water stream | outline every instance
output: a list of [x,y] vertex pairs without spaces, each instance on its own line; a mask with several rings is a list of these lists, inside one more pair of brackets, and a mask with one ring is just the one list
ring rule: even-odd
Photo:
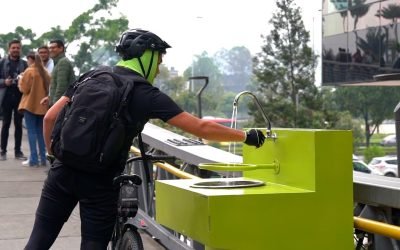
[[[233,105],[233,108],[231,120],[231,128],[237,129],[237,121],[238,105]],[[237,142],[230,142],[229,145],[228,152],[233,153],[231,154],[236,154],[236,146]]]

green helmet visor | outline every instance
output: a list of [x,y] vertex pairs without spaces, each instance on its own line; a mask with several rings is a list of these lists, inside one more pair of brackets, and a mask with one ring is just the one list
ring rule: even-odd
[[119,61],[116,65],[124,67],[131,69],[138,73],[142,76],[146,78],[149,82],[153,84],[155,78],[157,73],[159,56],[161,56],[159,51],[150,50],[146,50],[143,55],[139,58],[133,58],[129,60],[124,61],[124,60]]

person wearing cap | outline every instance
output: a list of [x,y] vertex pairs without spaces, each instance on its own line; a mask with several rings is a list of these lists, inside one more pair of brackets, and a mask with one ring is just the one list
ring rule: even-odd
[[[110,175],[100,175],[88,174],[74,170],[56,159],[53,163],[43,188],[35,219],[33,230],[25,249],[49,249],[57,237],[64,223],[69,217],[75,206],[79,203],[81,220],[81,249],[106,249],[111,237],[116,219],[118,192],[113,186],[113,178],[121,174],[123,166]],[[142,77],[143,81],[135,82],[128,105],[129,113],[137,129],[135,136],[141,132],[148,121],[156,118],[201,138],[217,141],[231,141],[242,142],[257,147],[262,146],[265,138],[263,133],[259,130],[253,129],[246,131],[229,128],[211,121],[202,120],[184,111],[168,96],[152,85],[154,79],[159,72],[159,66],[162,62],[163,56],[170,45],[153,33],[145,30],[137,29],[132,29],[123,33],[116,47],[116,51],[122,58],[114,68],[113,72],[121,77],[126,77],[134,75]],[[49,110],[44,119],[44,134],[47,151],[51,155],[51,134],[57,115],[63,107],[72,98],[73,87],[70,87],[65,93]],[[128,150],[122,154],[128,156]]]

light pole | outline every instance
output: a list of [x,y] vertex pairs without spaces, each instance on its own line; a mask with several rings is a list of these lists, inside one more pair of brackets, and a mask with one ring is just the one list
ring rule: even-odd
[[[195,65],[195,54],[192,55],[192,59],[191,76],[190,87],[190,91],[193,91],[194,89],[194,83],[193,78],[195,75],[195,69],[194,71]],[[203,19],[203,17],[201,16],[196,16],[195,18],[195,22],[197,25],[192,25],[194,26],[198,26],[198,22],[198,21]],[[195,27],[194,31],[198,31],[200,30],[199,27]],[[196,36],[196,34],[193,34],[194,39]]]
[[207,86],[209,81],[209,77],[207,76],[193,76],[188,79],[190,80],[204,80],[204,84],[201,88],[196,94],[196,95],[198,99],[198,116],[201,120],[202,116],[202,109],[201,96],[204,90]]
[[295,129],[297,126],[298,121],[298,116],[299,102],[299,98],[300,94],[301,94],[305,91],[301,90],[298,90],[298,91],[295,96]]

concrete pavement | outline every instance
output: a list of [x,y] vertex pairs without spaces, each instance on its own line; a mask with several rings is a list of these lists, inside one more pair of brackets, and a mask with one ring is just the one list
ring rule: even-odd
[[[35,214],[44,180],[46,179],[45,167],[33,168],[22,166],[22,161],[14,159],[14,133],[12,124],[10,131],[10,136],[8,146],[8,161],[0,161],[0,250],[21,250],[26,244],[34,223]],[[79,211],[76,207],[70,218],[63,228],[51,249],[54,250],[65,250],[80,249],[80,224]],[[142,234],[142,238],[144,242],[146,250],[160,250],[165,249],[146,234]],[[27,140],[26,129],[23,133],[22,151],[25,155],[29,156],[29,148]]]

